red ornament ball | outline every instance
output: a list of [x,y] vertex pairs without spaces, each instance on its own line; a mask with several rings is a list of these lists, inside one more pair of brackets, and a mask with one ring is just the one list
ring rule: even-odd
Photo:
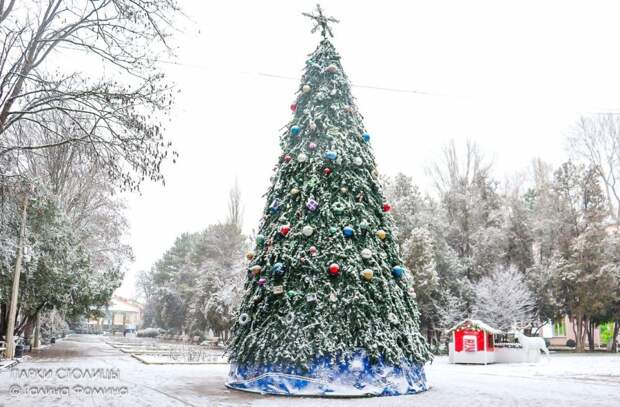
[[334,263],[330,265],[328,270],[330,275],[335,276],[339,274],[340,272],[340,267],[338,264]]
[[325,168],[323,171],[325,175],[330,175],[332,172],[333,171],[329,168]]
[[288,225],[283,225],[279,227],[279,232],[282,236],[286,236],[290,231],[290,225],[286,224]]
[[283,160],[286,162],[288,162],[293,158],[289,155],[285,155],[283,158]]
[[384,203],[382,207],[384,213],[385,212],[389,212],[391,209],[391,205],[387,203]]
[[318,252],[318,250],[315,246],[311,246],[308,250],[309,254],[312,256],[316,256]]
[[292,112],[296,112],[297,108],[297,104],[295,103],[294,103],[290,105],[290,108]]

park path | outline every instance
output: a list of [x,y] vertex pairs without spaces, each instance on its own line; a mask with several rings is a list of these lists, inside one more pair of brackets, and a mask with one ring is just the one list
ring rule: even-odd
[[[222,406],[249,406],[253,396],[231,391],[222,385],[228,369],[228,365],[145,365],[132,357],[106,344],[103,337],[87,335],[73,335],[51,346],[29,354],[33,356],[15,367],[19,372],[3,372],[0,376],[0,407],[45,406]],[[58,388],[64,386],[75,387],[80,393],[49,395],[23,394],[46,386]],[[51,371],[54,378],[41,378],[34,374],[28,376],[28,371],[34,367],[41,374]],[[88,378],[86,370],[102,369],[98,379]],[[11,394],[10,387],[18,384],[21,390],[19,394]],[[101,378],[108,372],[113,378]],[[68,372],[75,377],[66,377]],[[108,389],[107,395],[101,393]],[[17,393],[14,387],[11,392]]]
[[[223,386],[228,369],[228,365],[146,365],[105,343],[103,336],[73,335],[52,346],[33,353],[32,357],[17,366],[17,371],[0,373],[0,407],[59,406],[245,406],[259,407],[284,406],[340,406],[344,407],[397,406],[460,406],[464,405],[489,406],[546,406],[560,404],[567,406],[620,406],[620,355],[555,355],[539,364],[493,365],[487,366],[449,365],[444,357],[437,358],[426,370],[432,387],[430,391],[415,396],[360,399],[329,399],[268,397],[229,390]],[[42,395],[39,389],[55,388],[70,388],[69,393]],[[98,379],[83,377],[87,370],[94,372],[100,368]],[[43,374],[50,371],[58,377],[38,377],[36,373]]]

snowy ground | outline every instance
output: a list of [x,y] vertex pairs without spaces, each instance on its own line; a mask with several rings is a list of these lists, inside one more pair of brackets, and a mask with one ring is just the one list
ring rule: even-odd
[[[566,406],[620,406],[620,355],[584,355],[556,354],[538,364],[522,364],[478,366],[474,365],[449,365],[444,357],[437,358],[433,364],[427,367],[427,374],[432,387],[430,391],[414,396],[364,399],[328,399],[268,397],[227,390],[223,385],[228,369],[227,365],[146,365],[105,343],[100,336],[73,336],[41,351],[9,372],[0,372],[0,406],[250,406],[254,407],[291,406],[434,406],[548,406],[560,403]],[[85,369],[92,371],[101,367],[99,379],[84,379]],[[102,378],[101,372],[111,373],[112,378]]]

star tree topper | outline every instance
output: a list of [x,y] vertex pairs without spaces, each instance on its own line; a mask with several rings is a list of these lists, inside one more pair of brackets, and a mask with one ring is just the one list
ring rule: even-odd
[[328,33],[333,38],[333,34],[329,25],[330,22],[335,23],[339,23],[339,21],[333,17],[327,17],[323,15],[323,12],[319,4],[317,4],[317,14],[305,13],[305,12],[301,14],[314,20],[315,20],[315,25],[311,31],[312,33],[316,32],[321,27],[321,34],[325,39]]

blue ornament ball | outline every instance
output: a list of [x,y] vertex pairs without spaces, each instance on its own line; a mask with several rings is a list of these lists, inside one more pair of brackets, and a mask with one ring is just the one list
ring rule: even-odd
[[362,137],[365,142],[369,142],[370,140],[370,134],[366,132],[362,135]]
[[394,266],[392,269],[392,273],[394,277],[399,278],[401,278],[403,275],[405,271],[405,269],[401,266]]
[[337,156],[337,152],[335,151],[327,151],[326,153],[325,151],[324,157],[329,160],[336,160]]
[[290,131],[292,136],[296,136],[300,134],[301,130],[301,127],[295,125],[290,128]]
[[353,236],[354,232],[353,228],[351,226],[347,226],[343,228],[343,234],[345,237],[349,237]]
[[284,267],[283,263],[277,262],[279,263],[275,263],[272,267],[272,273],[279,276],[283,275],[285,270]]

